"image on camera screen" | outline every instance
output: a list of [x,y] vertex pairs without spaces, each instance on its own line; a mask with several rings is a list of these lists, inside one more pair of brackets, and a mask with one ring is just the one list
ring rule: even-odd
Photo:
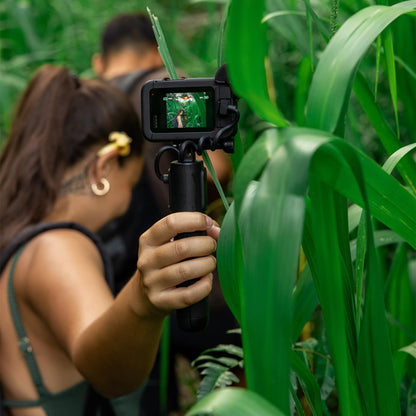
[[165,101],[166,109],[166,129],[179,129],[183,128],[187,129],[202,128],[207,128],[207,102],[210,98],[206,91],[196,91],[192,92],[174,92],[166,93],[163,99]]

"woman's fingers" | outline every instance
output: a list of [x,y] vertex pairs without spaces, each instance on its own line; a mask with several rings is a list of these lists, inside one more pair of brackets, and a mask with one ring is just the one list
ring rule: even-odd
[[203,276],[190,286],[184,287],[175,287],[161,292],[155,293],[155,296],[150,298],[153,305],[159,309],[169,312],[175,310],[184,308],[194,304],[209,295],[212,288],[213,275],[210,273],[204,276]]
[[179,234],[184,233],[189,233],[197,231],[207,231],[214,226],[213,220],[204,214],[197,212],[179,212],[166,216],[155,224],[141,236],[140,243],[152,246],[159,246],[169,241]]
[[[168,313],[175,309],[182,308],[194,304],[208,295],[212,287],[212,274],[216,266],[216,260],[213,254],[216,249],[219,229],[212,219],[202,213],[194,212],[173,213],[158,222],[142,235],[139,246],[139,257],[137,265],[140,278],[140,286],[148,301],[158,310]],[[188,287],[182,287],[178,285],[193,279],[198,279]],[[198,231],[204,231],[207,235],[191,235]],[[178,234],[182,234],[180,239],[174,240]],[[188,233],[192,233],[189,237],[182,237]]]
[[179,263],[173,264],[163,269],[157,271],[157,273],[152,273],[147,276],[144,282],[145,286],[149,289],[158,291],[169,290],[187,281],[207,275],[215,270],[216,264],[216,260],[214,256],[207,256],[188,260]]
[[139,258],[138,265],[139,270],[144,271],[153,268],[161,269],[174,263],[177,263],[190,258],[199,257],[209,255],[215,252],[217,245],[216,240],[208,236],[193,236],[182,239],[171,241],[159,247],[153,248],[147,252],[145,250]]

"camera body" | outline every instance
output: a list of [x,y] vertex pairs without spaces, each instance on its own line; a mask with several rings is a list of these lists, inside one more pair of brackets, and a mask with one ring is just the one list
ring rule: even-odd
[[142,118],[143,132],[146,139],[153,142],[165,142],[176,143],[188,140],[199,141],[203,138],[205,143],[210,143],[211,149],[222,148],[227,151],[225,143],[233,139],[237,129],[238,113],[236,109],[237,99],[227,82],[213,78],[190,78],[188,79],[172,80],[168,79],[148,81],[142,88]]

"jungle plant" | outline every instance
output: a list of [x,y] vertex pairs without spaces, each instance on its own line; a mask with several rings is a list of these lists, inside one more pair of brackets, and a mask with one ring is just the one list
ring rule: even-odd
[[[416,247],[416,167],[410,153],[415,144],[404,146],[399,137],[400,130],[409,142],[415,131],[408,115],[415,112],[414,98],[409,94],[415,86],[414,37],[406,37],[407,48],[403,48],[401,34],[413,27],[416,1],[412,0],[392,5],[372,5],[353,13],[333,35],[306,0],[302,12],[292,9],[282,1],[269,2],[281,21],[298,13],[305,15],[310,34],[315,26],[326,44],[315,69],[310,64],[316,60],[312,39],[309,47],[310,57],[299,61],[293,122],[276,106],[270,81],[271,55],[268,46],[266,1],[231,0],[226,37],[226,55],[233,89],[267,125],[241,161],[236,161],[237,168],[233,185],[234,201],[224,220],[217,253],[221,285],[228,304],[241,324],[245,367],[248,389],[224,388],[207,395],[187,414],[244,415],[276,415],[305,414],[306,409],[314,415],[328,414],[386,416],[415,413],[416,303],[413,251]],[[387,160],[383,167],[376,163],[374,155],[362,143],[355,145],[351,133],[354,117],[365,112],[381,144]],[[296,344],[301,331],[318,305],[322,318],[321,338],[318,343],[326,370],[317,375],[315,347]],[[382,109],[369,86],[369,80],[386,73],[391,99],[391,107]],[[376,62],[372,67],[364,58],[369,48],[374,49]],[[301,246],[305,252],[307,263],[299,276],[299,262]],[[338,409],[328,410],[328,394],[336,395]],[[351,99],[352,89],[361,108],[358,112]],[[337,8],[336,3],[331,28],[335,32]],[[335,386],[328,382],[332,370],[334,374]],[[396,166],[398,177],[390,176]],[[293,34],[298,24],[287,30]]]
[[[277,0],[232,0],[223,18],[225,49],[219,48],[218,63],[210,52],[217,46],[219,3],[227,9],[229,1],[167,0],[147,2],[163,21],[176,64],[185,69],[190,76],[212,76],[218,64],[228,62],[232,86],[240,98],[241,123],[234,159],[233,203],[224,220],[218,250],[218,261],[221,283],[227,302],[242,326],[244,360],[248,390],[225,387],[205,396],[188,414],[245,415],[333,414],[352,415],[416,415],[415,330],[416,326],[415,197],[416,168],[411,153],[415,146],[416,48],[415,1],[370,6],[366,0],[320,2]],[[0,8],[0,84],[1,110],[0,131],[6,133],[11,106],[33,69],[45,61],[65,64],[86,76],[102,24],[113,14],[143,7],[134,0],[105,4],[98,0],[88,2],[41,0],[34,2],[5,0]],[[237,362],[220,360],[223,386],[234,380],[226,371]],[[306,322],[312,321],[312,337],[299,343],[299,337]],[[194,20],[185,15],[196,7],[208,10]],[[305,267],[299,268],[301,246],[308,258]],[[199,364],[214,362],[212,358],[203,358]],[[215,24],[206,26],[206,14]],[[220,347],[220,356],[229,348]]]

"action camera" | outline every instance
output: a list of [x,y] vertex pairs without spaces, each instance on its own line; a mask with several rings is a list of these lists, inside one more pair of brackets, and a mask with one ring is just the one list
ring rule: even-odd
[[146,83],[142,89],[142,120],[144,136],[148,140],[154,142],[182,142],[186,140],[198,141],[202,138],[216,144],[219,149],[223,142],[233,138],[236,132],[238,119],[237,100],[228,83],[214,78],[190,78],[178,80],[153,80]]

